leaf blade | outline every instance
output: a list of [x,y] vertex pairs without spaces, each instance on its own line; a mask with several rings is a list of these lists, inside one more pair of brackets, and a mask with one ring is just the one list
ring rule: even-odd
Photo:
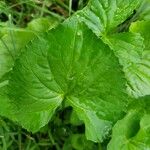
[[[45,110],[49,111],[53,110],[54,112],[60,105],[63,100],[70,102],[68,98],[71,97],[76,97],[79,101],[79,108],[73,98],[70,105],[74,108],[78,115],[81,111],[83,116],[79,118],[83,120],[86,126],[86,134],[89,139],[96,142],[101,141],[110,133],[105,132],[107,127],[111,128],[111,124],[115,122],[124,115],[124,111],[126,110],[126,105],[128,101],[128,97],[125,91],[125,82],[123,73],[117,59],[107,45],[106,45],[99,39],[83,24],[81,24],[73,17],[62,24],[57,28],[42,36],[42,39],[37,39],[32,43],[30,43],[21,58],[17,61],[11,77],[10,86],[10,92],[9,90],[10,97],[16,105],[21,114],[24,113],[34,112],[38,111],[39,113]],[[55,109],[49,106],[53,105],[51,100],[54,96],[58,98],[54,102],[58,101],[60,102]],[[81,107],[84,106],[90,107],[90,111],[86,109],[82,112]],[[61,38],[59,37],[65,34],[69,38]],[[32,119],[30,119],[27,115],[28,125]],[[92,120],[90,125],[86,118]],[[98,136],[94,136],[93,131]],[[25,125],[20,119],[21,124]],[[94,120],[97,123],[94,125]],[[41,127],[39,126],[37,130]]]
[[105,0],[95,0],[93,1],[91,0],[85,8],[78,14],[80,18],[98,37],[100,36],[104,36],[104,38],[106,34],[110,32],[127,19],[139,5],[142,2],[138,0],[130,0],[126,1],[120,0],[109,0],[111,1]]

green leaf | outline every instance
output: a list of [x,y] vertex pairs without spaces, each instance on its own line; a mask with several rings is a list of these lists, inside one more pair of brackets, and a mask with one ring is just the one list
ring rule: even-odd
[[[22,48],[26,46],[26,44],[34,38],[35,38],[36,34],[38,34],[45,31],[54,26],[53,22],[52,22],[48,24],[48,21],[49,20],[40,18],[40,19],[30,22],[28,28],[24,29],[21,29],[12,27],[8,27],[8,26],[9,25],[5,24],[1,27],[2,35],[3,35],[0,39],[0,104],[1,102],[0,109],[0,115],[5,116],[6,116],[11,119],[14,118],[11,107],[10,101],[8,97],[7,85],[9,81],[9,72],[11,71],[15,61],[19,56],[22,52]],[[38,26],[34,32],[28,29],[36,28],[35,27],[35,25]],[[46,26],[43,27],[45,28],[41,28],[44,23],[48,25]]]
[[133,12],[139,5],[142,2],[139,0],[126,0],[128,1],[120,0],[90,0],[90,1],[86,7],[78,14],[80,18],[98,37],[101,36],[105,36],[106,34],[106,33],[110,32],[120,24],[124,22]]
[[12,29],[4,27],[4,28],[1,29],[6,31],[3,34],[3,35],[0,40],[0,104],[1,102],[0,109],[0,115],[5,116],[6,116],[9,118],[14,120],[11,110],[12,112],[11,107],[9,99],[7,95],[7,86],[9,77],[9,73],[11,70],[14,64],[15,59],[19,56],[21,52],[21,48],[25,46],[29,40],[33,38],[33,33],[30,32],[25,30],[13,30],[13,27]]
[[142,114],[141,111],[134,109],[135,110],[130,110],[126,116],[121,120],[118,121],[113,128],[113,131],[112,138],[109,144],[108,145],[108,150],[145,150],[150,149],[150,114]]
[[[124,112],[128,101],[128,97],[125,92],[125,84],[124,75],[121,70],[119,63],[113,52],[84,25],[80,23],[78,25],[77,19],[73,17],[72,19],[69,19],[57,28],[38,38],[29,44],[28,44],[24,53],[16,62],[10,81],[9,95],[15,105],[16,105],[17,109],[15,109],[17,116],[19,113],[18,120],[23,126],[29,130],[36,131],[48,122],[53,113],[62,103],[66,102],[70,104],[76,112],[80,120],[84,121],[86,129],[86,135],[88,139],[96,142],[101,141],[108,135],[111,125],[124,115]],[[43,118],[43,112],[46,113],[47,117]]]
[[114,51],[116,55],[119,59],[125,73],[125,74],[127,81],[127,90],[130,95],[134,97],[138,97],[148,95],[150,95],[150,39],[150,33],[148,29],[149,29],[150,23],[149,21],[139,21],[132,24],[129,31],[133,33],[120,33],[109,36],[109,42],[107,42]]
[[[127,81],[127,90],[130,95],[134,97],[137,97],[146,95],[150,94],[150,90],[149,85],[150,87],[149,74],[148,68],[149,66],[147,57],[146,63],[144,57],[146,57],[147,53],[143,52],[144,46],[144,44],[149,44],[149,43],[148,39],[147,41],[148,42],[143,44],[143,40],[141,36],[137,34],[128,33],[124,33],[110,34],[106,35],[109,31],[113,32],[114,31],[112,30],[128,18],[132,13],[141,3],[141,1],[134,0],[122,1],[120,0],[116,1],[109,1],[109,2],[105,0],[99,1],[101,0],[97,0],[93,1],[90,1],[87,7],[77,15],[77,16],[81,18],[81,20],[98,36],[102,36],[103,41],[109,45],[111,49],[113,49],[116,55],[119,59],[120,63],[123,67]],[[148,27],[144,27],[145,32]],[[144,67],[143,65],[144,62]]]
[[144,40],[139,33],[118,33],[108,37],[109,42],[107,42],[111,48],[112,48],[116,55],[119,59],[120,64],[123,66],[123,70],[125,74],[127,81],[127,90],[130,95],[134,97],[144,96],[145,95],[150,94],[149,81],[148,77],[145,76],[145,68],[142,63],[143,63],[144,44]]

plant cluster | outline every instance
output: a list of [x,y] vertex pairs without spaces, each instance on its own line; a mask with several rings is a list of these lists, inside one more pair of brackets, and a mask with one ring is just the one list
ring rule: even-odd
[[[61,149],[68,150],[72,149],[81,150],[87,149],[91,150],[107,148],[109,150],[146,150],[150,149],[150,62],[150,0],[91,0],[82,10],[78,11],[62,23],[58,24],[57,20],[48,20],[45,18],[37,19],[30,23],[26,29],[11,29],[4,27],[0,34],[1,38],[0,47],[0,115],[14,121],[29,131],[36,132],[49,123],[53,134],[57,134],[57,140],[63,148]],[[59,131],[54,128],[56,126],[60,129],[64,129],[65,133],[62,139]],[[54,143],[56,150],[60,149],[56,143]],[[91,141],[102,144],[95,144],[89,141]],[[81,145],[73,143],[76,141]],[[82,131],[78,130],[82,127]],[[71,147],[68,143],[72,143]]]

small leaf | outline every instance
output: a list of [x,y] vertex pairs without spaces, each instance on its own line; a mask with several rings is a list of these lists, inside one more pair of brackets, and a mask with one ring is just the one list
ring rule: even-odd
[[80,16],[80,19],[95,33],[98,37],[101,36],[105,36],[108,32],[112,32],[112,30],[125,21],[133,12],[140,4],[142,2],[139,0],[130,0],[126,1],[122,0],[90,0],[90,1],[86,7],[80,12],[79,12],[78,16]]
[[121,120],[119,120],[113,128],[113,131],[112,138],[109,144],[108,145],[108,150],[145,150],[150,149],[150,122],[149,117],[150,119],[150,114],[143,114],[135,109],[136,110],[130,110],[126,116]]

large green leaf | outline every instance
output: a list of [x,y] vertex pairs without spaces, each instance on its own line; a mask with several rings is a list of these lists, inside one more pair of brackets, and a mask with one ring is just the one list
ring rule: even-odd
[[148,21],[142,21],[134,23],[133,23],[130,28],[131,33],[120,33],[109,36],[108,39],[109,42],[107,42],[112,49],[113,49],[115,53],[118,57],[125,73],[127,81],[127,89],[128,93],[132,96],[137,97],[148,95],[150,95],[150,39],[150,31],[149,33],[150,22]]
[[[40,19],[35,20],[30,23],[26,29],[21,29],[13,27],[8,27],[8,25],[6,24],[2,24],[1,29],[1,34],[2,36],[0,38],[0,104],[1,102],[0,109],[0,115],[6,116],[11,119],[12,118],[14,118],[11,111],[9,99],[7,95],[7,85],[9,81],[9,72],[11,71],[15,61],[21,53],[22,52],[22,48],[26,46],[26,44],[34,38],[39,34],[47,30],[57,24],[56,23],[56,22],[51,21],[48,19],[38,18]],[[43,29],[43,24],[45,25]]]
[[134,79],[137,83],[135,86],[137,87],[137,90],[135,90],[135,95],[139,96],[150,95],[150,34],[149,29],[150,25],[150,21],[140,21],[142,22],[137,22],[132,24],[130,28],[131,32],[136,32],[141,34],[141,35],[144,39],[144,43],[145,47],[141,57],[141,61],[135,64],[136,69],[135,70],[136,75]]
[[142,2],[139,0],[99,0],[90,0],[90,1],[86,7],[78,14],[83,22],[98,36],[104,36],[105,38],[106,33],[110,32],[120,24],[124,22],[133,12],[139,5]]
[[[150,148],[150,123],[149,104],[150,97],[145,97],[147,98],[143,98],[136,101],[138,102],[134,101],[135,102],[131,105],[135,104],[135,105],[131,107],[134,107],[134,109],[131,109],[125,117],[121,120],[119,120],[113,128],[113,131],[112,138],[109,144],[108,145],[108,150],[149,150]],[[146,112],[148,113],[145,113]]]
[[145,95],[149,93],[150,93],[148,86],[148,81],[144,81],[144,74],[143,76],[144,70],[141,70],[140,72],[141,66],[142,58],[144,47],[144,40],[140,35],[140,34],[135,33],[131,33],[127,32],[129,33],[120,33],[109,36],[109,42],[107,42],[111,48],[112,48],[116,55],[119,59],[120,64],[123,66],[123,70],[125,73],[125,74],[127,81],[127,90],[130,95],[136,97]]
[[107,136],[111,128],[111,125],[124,115],[125,108],[129,97],[125,93],[125,82],[124,75],[121,70],[122,69],[119,64],[117,59],[107,45],[106,45],[91,32],[85,25],[78,23],[77,19],[74,17],[68,20],[57,28],[38,38],[26,46],[24,54],[17,60],[10,80],[9,95],[13,102],[17,108],[15,114],[18,120],[23,126],[29,130],[36,131],[48,122],[53,113],[62,103],[66,102],[74,108],[80,120],[82,120],[85,124],[87,138],[96,142],[101,141]]

